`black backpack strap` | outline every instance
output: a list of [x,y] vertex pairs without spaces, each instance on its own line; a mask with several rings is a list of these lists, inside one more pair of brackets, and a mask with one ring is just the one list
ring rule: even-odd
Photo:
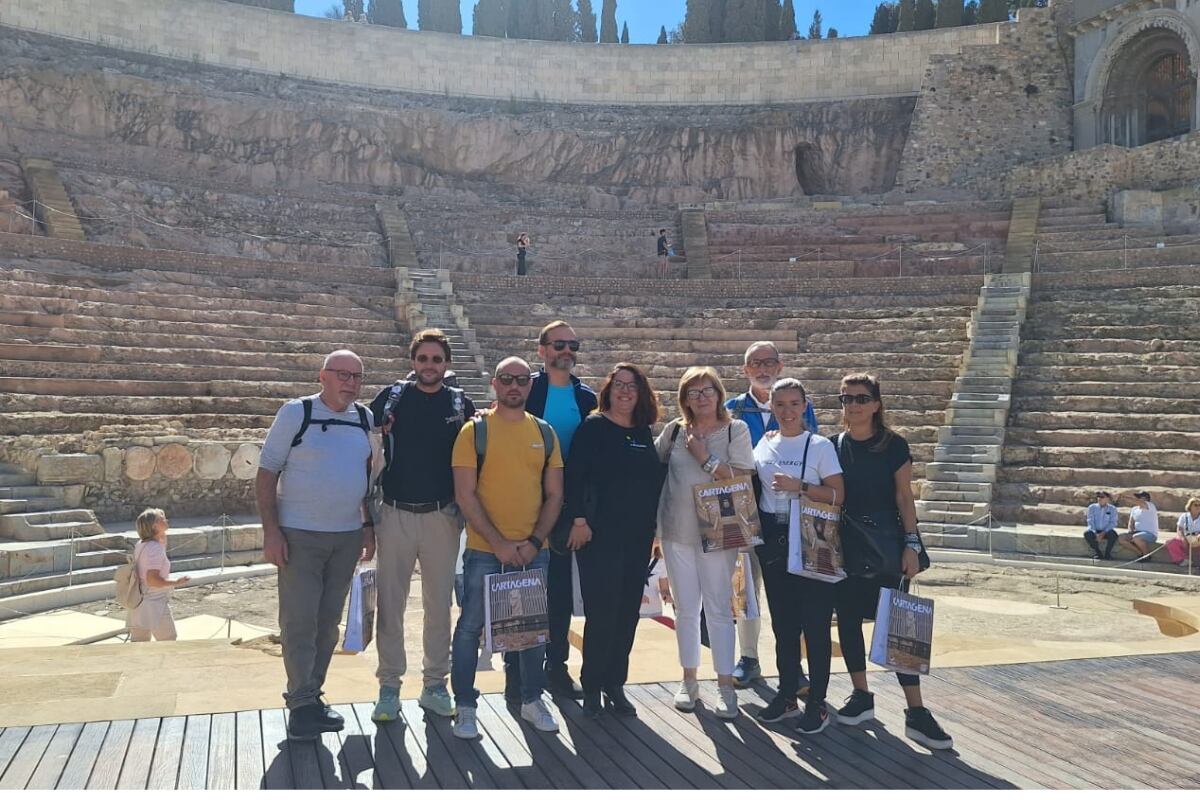
[[477,474],[481,472],[485,457],[487,446],[487,420],[486,416],[482,416],[474,420],[474,443],[477,459]]
[[302,398],[303,417],[302,424],[293,439],[290,446],[293,448],[297,446],[301,443],[303,437],[311,423],[312,419],[313,402],[311,398]]
[[681,429],[682,424],[678,419],[671,423],[675,426],[672,432],[670,439],[671,444],[674,445]]
[[552,426],[543,419],[535,417],[538,426],[542,436],[545,455],[543,469],[543,474],[548,467],[552,456],[555,443],[555,435]]
[[370,414],[367,408],[363,405],[361,403],[355,402],[355,407],[359,417],[360,426],[369,437],[371,431]]

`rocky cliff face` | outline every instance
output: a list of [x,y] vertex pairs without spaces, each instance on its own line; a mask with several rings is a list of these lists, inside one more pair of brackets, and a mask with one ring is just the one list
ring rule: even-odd
[[315,181],[390,188],[452,186],[477,182],[543,197],[564,190],[582,205],[648,204],[784,197],[802,194],[880,192],[891,187],[911,116],[912,100],[901,99],[811,104],[778,108],[665,108],[661,110],[571,107],[408,96],[310,84],[156,60],[128,58],[86,47],[7,33],[14,46],[0,49],[0,118],[10,150],[35,146],[39,133],[62,136],[74,153],[57,153],[58,158],[111,162],[113,144],[148,148],[180,170],[220,170],[228,178],[263,186],[296,186]]

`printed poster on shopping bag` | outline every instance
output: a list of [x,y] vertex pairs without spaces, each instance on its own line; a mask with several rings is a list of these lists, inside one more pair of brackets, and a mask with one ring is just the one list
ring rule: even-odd
[[739,553],[738,561],[732,577],[732,589],[733,613],[735,620],[751,620],[760,618],[760,611],[757,596],[754,590],[754,563],[749,552]]
[[732,479],[696,485],[693,490],[702,536],[702,546],[704,552],[734,549],[743,549],[762,544],[762,540],[756,500],[751,479],[747,476],[740,476]]
[[934,615],[934,600],[893,589],[881,589],[870,655],[871,662],[892,671],[914,675],[925,675],[929,673],[931,658]]
[[489,575],[484,576],[485,606],[485,636],[487,649],[494,653],[517,652],[544,645],[549,641],[546,577],[544,569],[537,568]]
[[788,571],[806,578],[833,583],[841,581],[846,577],[843,548],[839,528],[841,507],[806,500],[802,502],[793,499],[789,523],[789,552]]
[[373,567],[356,570],[352,581],[342,650],[349,652],[363,652],[373,639],[377,604],[376,571]]

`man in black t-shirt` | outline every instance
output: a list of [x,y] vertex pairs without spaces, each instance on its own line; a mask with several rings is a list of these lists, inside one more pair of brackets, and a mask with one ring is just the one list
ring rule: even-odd
[[669,270],[670,245],[665,228],[659,230],[659,236],[657,240],[656,245],[658,260],[658,277],[663,278],[667,277]]
[[404,613],[415,563],[420,562],[423,608],[423,690],[417,702],[429,712],[446,717],[453,716],[453,704],[445,685],[450,665],[451,629],[450,609],[462,523],[455,503],[451,455],[459,430],[476,409],[461,389],[448,387],[443,382],[452,354],[447,337],[435,328],[418,332],[409,348],[416,381],[399,381],[382,391],[370,405],[376,427],[383,428],[387,465],[380,478],[382,498],[377,536],[377,631],[379,698],[371,718],[379,723],[399,718],[399,688],[407,667],[404,640]]

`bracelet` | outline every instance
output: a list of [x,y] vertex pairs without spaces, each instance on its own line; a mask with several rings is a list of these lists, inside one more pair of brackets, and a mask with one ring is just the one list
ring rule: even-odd
[[720,461],[714,456],[710,456],[701,466],[702,470],[711,475],[716,472],[720,465]]

